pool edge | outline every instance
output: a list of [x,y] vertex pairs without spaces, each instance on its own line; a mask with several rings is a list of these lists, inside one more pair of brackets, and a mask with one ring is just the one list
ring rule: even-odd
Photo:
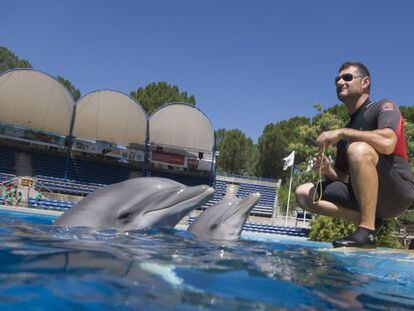
[[6,211],[21,212],[33,214],[47,215],[52,216],[60,216],[64,212],[39,209],[22,207],[10,206],[0,205],[0,211]]

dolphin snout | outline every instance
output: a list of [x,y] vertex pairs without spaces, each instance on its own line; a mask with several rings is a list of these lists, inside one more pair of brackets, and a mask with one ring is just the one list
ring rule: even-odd
[[249,210],[253,208],[253,207],[260,199],[260,193],[256,192],[257,193],[252,193],[247,197],[243,199],[240,203],[240,206],[244,208]]
[[237,210],[234,211],[234,213],[240,213],[240,216],[245,215],[241,217],[245,217],[247,218],[249,216],[250,212],[260,199],[260,193],[252,193],[246,197],[242,199],[238,202],[238,205]]
[[196,186],[188,187],[180,189],[177,193],[178,195],[173,197],[169,205],[174,205],[182,203],[189,206],[193,206],[195,208],[207,202],[213,195],[215,190],[207,185],[200,185]]
[[204,186],[206,187],[205,190],[206,195],[209,195],[214,194],[215,190],[214,188],[208,186]]
[[196,197],[201,196],[206,196],[204,197],[210,196],[214,193],[215,189],[206,185],[198,185],[200,186],[196,186],[188,187],[189,188],[185,189],[185,193],[188,198]]

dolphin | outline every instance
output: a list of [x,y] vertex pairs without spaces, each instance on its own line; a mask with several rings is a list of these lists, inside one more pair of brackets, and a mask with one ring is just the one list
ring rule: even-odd
[[239,239],[243,227],[252,209],[259,200],[261,195],[258,193],[253,193],[244,198],[226,198],[202,212],[188,228],[187,230],[200,239],[211,240],[216,240],[235,241]]
[[214,193],[214,189],[206,185],[188,187],[180,183],[165,178],[147,177],[138,177],[98,189],[80,201],[53,222],[55,226],[84,226],[94,228],[102,228],[115,229],[120,231],[139,230],[154,226],[173,228],[187,213],[208,201]]

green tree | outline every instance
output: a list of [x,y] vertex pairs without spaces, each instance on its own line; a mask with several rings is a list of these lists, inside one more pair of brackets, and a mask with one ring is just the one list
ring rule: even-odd
[[[217,160],[219,171],[224,172],[230,174],[237,174],[241,175],[245,174],[248,169],[248,166],[252,157],[253,151],[253,143],[251,139],[246,137],[240,130],[233,129],[231,130],[225,130],[225,134],[223,139],[217,145],[219,153]],[[223,134],[223,129],[221,129],[221,133]]]
[[412,122],[406,121],[404,131],[405,129],[405,134],[407,146],[407,150],[412,170],[414,171],[414,122]]
[[405,119],[410,122],[414,122],[414,106],[399,106],[400,110],[404,118]]
[[[278,179],[284,176],[283,169],[283,160],[292,150],[290,144],[294,144],[298,142],[299,132],[301,126],[311,123],[309,119],[304,117],[296,117],[281,121],[275,124],[267,124],[261,136],[260,136],[257,148],[258,150],[257,171],[257,175],[268,178]],[[295,163],[299,163],[306,160],[299,155],[295,159]]]
[[247,167],[246,167],[244,175],[249,176],[257,176],[257,167],[258,163],[259,155],[257,144],[253,144],[251,152],[247,162]]
[[70,81],[66,79],[61,76],[58,76],[57,79],[64,85],[74,98],[75,102],[80,98],[81,94],[80,90],[75,87]]
[[[301,169],[302,170],[306,170],[308,163],[316,153],[320,152],[320,148],[315,145],[315,142],[318,136],[324,131],[332,130],[344,127],[345,123],[341,116],[326,111],[323,113],[319,114],[313,118],[311,123],[305,124],[299,127],[296,132],[297,137],[295,141],[290,142],[289,148],[297,151],[298,159],[303,160],[297,162]],[[335,148],[332,146],[326,149],[326,154],[335,157]]]
[[[282,184],[277,193],[279,206],[278,213],[278,215],[282,215],[284,216],[286,215],[287,207],[287,203],[289,195],[289,180],[285,180],[287,181],[283,184]],[[290,195],[289,210],[289,215],[291,216],[295,214],[296,206],[296,198],[294,194],[295,187],[296,188],[292,182],[291,197]]]
[[23,59],[19,59],[16,55],[16,54],[9,50],[5,47],[0,46],[0,73],[7,70],[15,68],[32,68],[31,64],[27,60]]
[[[287,150],[296,150],[295,165],[295,172],[292,184],[292,190],[290,198],[290,210],[294,211],[296,205],[294,191],[300,184],[317,180],[318,176],[317,172],[308,168],[310,164],[309,161],[321,150],[313,143],[321,132],[339,128],[344,126],[345,122],[338,110],[341,111],[339,106],[333,109],[324,110],[320,104],[318,104],[313,106],[319,113],[309,122],[305,122],[296,126],[296,127],[291,130],[294,136],[289,138],[289,142],[287,146]],[[278,198],[280,213],[284,214],[286,210],[288,195],[288,187],[289,182],[287,173],[289,174],[290,170],[287,170],[285,174],[281,189],[278,193]],[[326,151],[327,156],[335,157],[335,147],[329,147]],[[280,167],[284,163],[280,160]],[[285,152],[285,156],[289,153]]]
[[158,108],[163,105],[167,103],[178,102],[183,102],[195,105],[196,103],[195,97],[192,95],[189,96],[187,92],[180,92],[177,86],[173,86],[165,82],[159,82],[157,83],[151,83],[143,88],[139,88],[135,91],[130,92],[130,96],[140,103],[144,110],[150,115]]
[[227,131],[225,130],[227,129],[221,128],[215,131],[215,138],[216,146],[218,147],[220,144],[224,139]]
[[335,116],[341,120],[342,120],[343,124],[345,124],[349,119],[349,115],[346,107],[344,104],[340,103],[341,104],[337,104],[325,110],[324,112],[328,113]]
[[404,119],[404,128],[408,154],[410,164],[413,171],[414,173],[414,106],[399,106],[400,110]]

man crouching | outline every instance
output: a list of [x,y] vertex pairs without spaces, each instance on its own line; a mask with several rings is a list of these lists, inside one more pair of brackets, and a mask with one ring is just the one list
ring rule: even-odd
[[[325,155],[319,154],[314,160],[314,168],[322,171],[326,179],[318,189],[311,183],[303,184],[296,189],[297,204],[304,209],[316,213],[329,216],[343,218],[356,223],[358,227],[356,231],[343,239],[332,242],[334,247],[356,247],[371,248],[376,247],[376,223],[378,228],[383,219],[393,218],[404,212],[414,202],[414,178],[409,165],[404,134],[403,118],[396,104],[389,100],[371,101],[370,96],[371,75],[364,64],[353,62],[346,62],[340,67],[338,76],[334,79],[338,98],[346,105],[350,119],[345,128],[323,132],[316,141],[320,147],[336,144],[337,150],[335,164],[331,164]],[[321,200],[317,202],[313,201],[314,192],[322,190]]]

